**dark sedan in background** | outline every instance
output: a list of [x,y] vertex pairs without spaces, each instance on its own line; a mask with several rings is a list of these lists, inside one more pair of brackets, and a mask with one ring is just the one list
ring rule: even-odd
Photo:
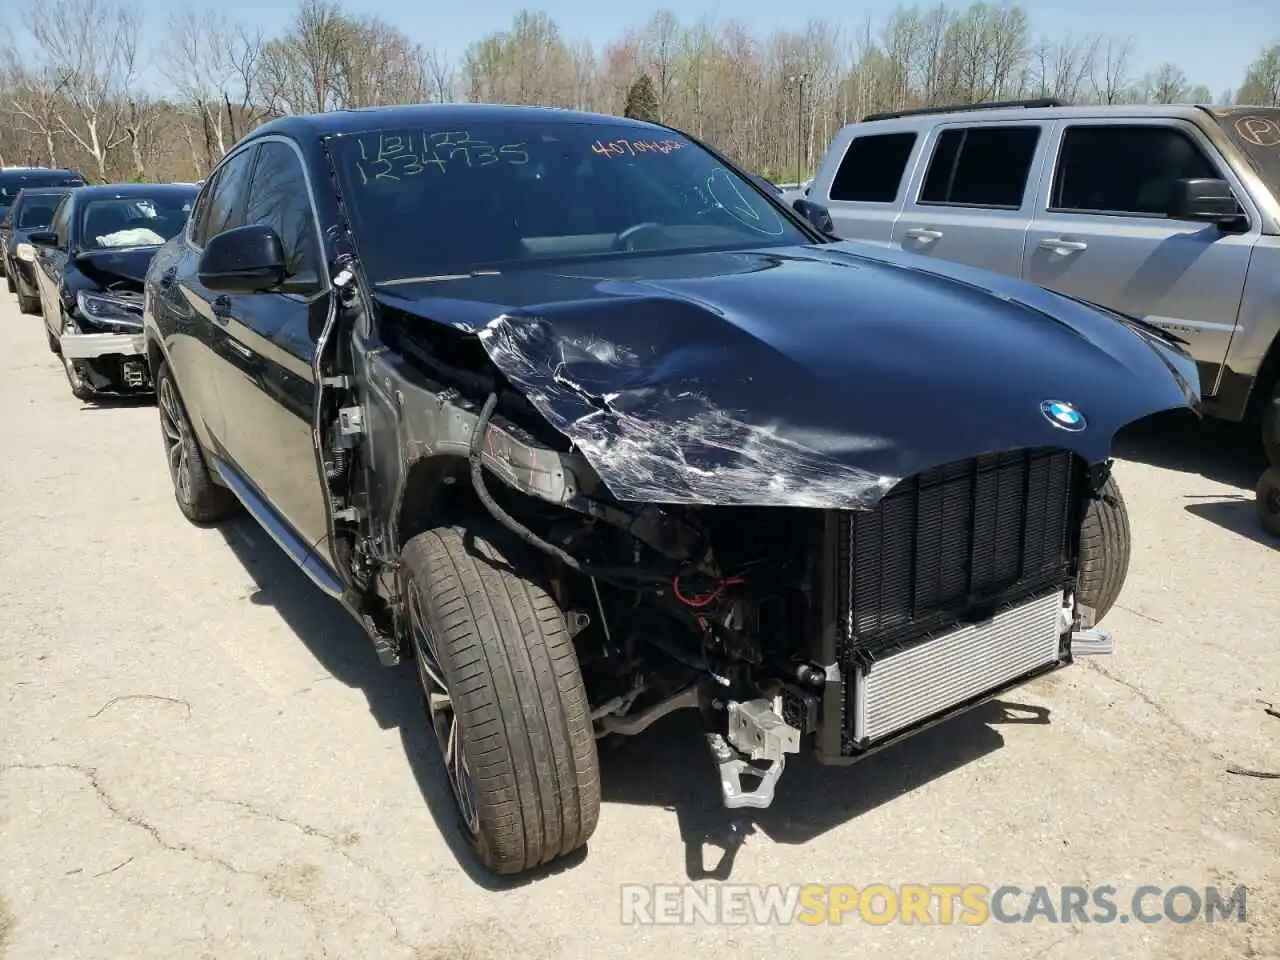
[[40,312],[40,297],[34,274],[35,246],[30,242],[29,233],[46,231],[61,200],[71,192],[71,187],[23,188],[18,194],[6,215],[0,219],[0,261],[3,265],[9,292],[16,294],[21,312],[34,314]]
[[79,399],[145,394],[153,389],[143,353],[142,330],[143,282],[150,262],[160,246],[185,228],[198,188],[183,184],[113,184],[88,186],[73,191],[59,204],[48,229],[27,234],[35,248],[35,272],[50,349],[61,358],[74,395]]
[[[83,176],[74,170],[33,166],[9,166],[0,168],[0,220],[3,220],[20,191],[27,188],[61,186],[74,187],[86,184]],[[5,272],[6,249],[4,236],[0,232],[0,272]]]

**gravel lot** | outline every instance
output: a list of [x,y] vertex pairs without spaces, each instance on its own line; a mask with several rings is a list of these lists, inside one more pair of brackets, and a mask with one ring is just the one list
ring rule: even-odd
[[[602,824],[586,856],[526,883],[499,886],[474,873],[437,821],[450,811],[410,673],[381,669],[364,638],[248,520],[205,531],[185,523],[172,500],[154,406],[84,406],[74,400],[39,325],[0,295],[0,395],[5,453],[0,465],[0,580],[7,596],[0,651],[4,703],[0,723],[0,957],[17,958],[356,957],[483,960],[714,955],[908,957],[1234,958],[1280,957],[1280,782],[1226,773],[1228,765],[1280,772],[1280,723],[1258,701],[1280,701],[1280,551],[1255,532],[1251,488],[1262,465],[1248,434],[1173,417],[1123,439],[1118,474],[1130,504],[1136,547],[1127,589],[1109,622],[1119,649],[1017,691],[1015,704],[986,707],[850,770],[828,770],[794,761],[773,809],[759,814],[733,845],[703,749],[682,717],[605,756]],[[1249,923],[932,926],[623,927],[618,885],[680,882],[710,876],[742,882],[1069,884],[1248,885]]]

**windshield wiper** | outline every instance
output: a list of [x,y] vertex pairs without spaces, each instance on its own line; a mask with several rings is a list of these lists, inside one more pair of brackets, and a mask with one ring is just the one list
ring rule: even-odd
[[399,278],[375,283],[374,287],[379,288],[411,284],[468,279],[484,276],[500,276],[502,272],[494,270],[478,270],[465,273]]

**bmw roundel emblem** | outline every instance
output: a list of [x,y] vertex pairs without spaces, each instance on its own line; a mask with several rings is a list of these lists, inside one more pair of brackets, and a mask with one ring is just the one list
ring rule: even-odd
[[1061,429],[1076,432],[1084,429],[1087,424],[1083,415],[1073,404],[1067,402],[1054,400],[1044,400],[1040,406],[1041,412],[1051,424]]

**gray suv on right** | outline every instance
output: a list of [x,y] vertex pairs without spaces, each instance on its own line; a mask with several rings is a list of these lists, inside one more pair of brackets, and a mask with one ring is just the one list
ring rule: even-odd
[[1280,107],[1069,106],[1053,101],[1017,101],[874,115],[839,130],[806,194],[829,208],[836,235],[1001,272],[1148,321],[1184,340],[1198,364],[1206,414],[1260,423],[1270,462],[1280,471]]

